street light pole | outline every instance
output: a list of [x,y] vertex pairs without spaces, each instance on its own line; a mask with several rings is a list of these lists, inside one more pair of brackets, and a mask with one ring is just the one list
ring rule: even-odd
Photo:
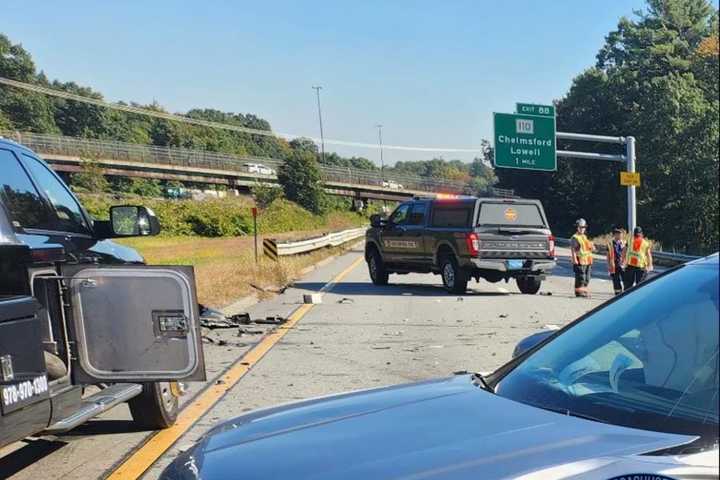
[[381,173],[381,179],[384,180],[384,165],[383,152],[382,133],[382,129],[383,125],[379,124],[375,126],[378,128],[378,137],[380,153]]
[[320,96],[320,91],[322,88],[322,86],[313,86],[312,88],[316,90],[317,101],[319,120],[320,129],[321,143],[321,157],[324,164],[325,158],[324,137],[322,117],[321,109]]

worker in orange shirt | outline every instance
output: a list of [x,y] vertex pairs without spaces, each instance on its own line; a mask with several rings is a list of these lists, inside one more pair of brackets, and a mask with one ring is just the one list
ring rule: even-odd
[[644,238],[642,227],[638,226],[634,228],[633,237],[626,247],[622,262],[625,266],[625,290],[641,283],[646,277],[648,272],[653,270],[653,261],[650,241]]
[[587,223],[585,219],[581,218],[576,221],[576,232],[571,238],[571,259],[575,276],[575,295],[578,297],[590,297],[588,288],[591,275],[591,269],[593,261],[593,253],[596,249],[593,243],[586,237]]

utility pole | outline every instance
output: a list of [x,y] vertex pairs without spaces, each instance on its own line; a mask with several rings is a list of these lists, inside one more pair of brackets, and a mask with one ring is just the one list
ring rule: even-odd
[[379,124],[375,126],[378,128],[378,137],[380,153],[381,173],[381,178],[384,182],[384,165],[383,152],[382,133],[382,129],[383,125]]
[[312,88],[316,90],[317,101],[319,120],[320,129],[321,143],[321,157],[324,164],[325,158],[324,137],[322,117],[321,109],[320,96],[320,91],[322,88],[322,86],[313,86]]

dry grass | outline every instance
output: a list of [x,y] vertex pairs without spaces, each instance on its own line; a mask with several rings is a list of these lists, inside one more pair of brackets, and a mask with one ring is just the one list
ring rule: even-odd
[[[278,262],[274,262],[262,256],[262,239],[259,240],[260,254],[260,264],[254,262],[253,237],[217,238],[189,237],[155,237],[126,239],[119,242],[137,249],[149,264],[162,265],[194,265],[199,303],[218,308],[231,304],[239,298],[256,292],[261,298],[271,295],[271,291],[297,278],[303,269],[341,251],[343,248],[327,248],[306,254],[283,258]],[[311,236],[322,232],[294,232],[287,235],[272,235],[279,238]]]

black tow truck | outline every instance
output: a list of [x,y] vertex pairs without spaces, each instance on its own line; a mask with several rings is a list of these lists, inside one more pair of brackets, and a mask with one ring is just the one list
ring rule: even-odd
[[111,238],[156,235],[161,228],[152,210],[139,206],[112,206],[108,221],[93,220],[60,177],[32,151],[16,143],[0,138],[0,447],[38,433],[62,433],[123,402],[128,402],[134,421],[144,429],[163,429],[175,423],[183,382],[206,379],[193,270],[189,267],[146,266],[137,251],[113,242]]
[[527,294],[536,294],[548,273],[556,266],[555,241],[540,200],[514,198],[481,198],[469,196],[439,195],[432,197],[418,197],[400,204],[387,219],[377,215],[371,216],[371,228],[367,230],[365,256],[372,281],[377,285],[387,285],[390,274],[425,273],[440,274],[446,289],[452,293],[465,293],[469,279],[474,278],[478,281],[482,278],[493,283],[514,278],[520,292]]

